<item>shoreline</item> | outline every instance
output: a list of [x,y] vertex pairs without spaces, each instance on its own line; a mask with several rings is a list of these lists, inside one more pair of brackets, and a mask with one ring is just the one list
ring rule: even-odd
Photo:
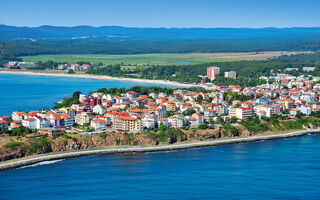
[[106,80],[119,81],[138,82],[140,83],[155,84],[180,87],[185,87],[185,88],[194,86],[203,87],[199,85],[189,84],[185,84],[172,81],[158,80],[141,79],[131,78],[125,78],[115,77],[103,75],[82,74],[69,74],[53,72],[30,71],[6,70],[0,69],[0,74],[9,74],[30,75],[44,76],[61,77],[81,78],[94,79]]
[[[187,149],[203,147],[216,146],[239,143],[260,141],[265,140],[272,140],[303,136],[309,134],[315,134],[320,133],[320,129],[315,129],[313,130],[306,130],[284,133],[269,135],[256,136],[252,136],[241,138],[229,139],[210,141],[198,142],[179,144],[165,145],[161,146],[139,147],[114,148],[108,149],[87,150],[83,150],[71,152],[66,152],[60,153],[53,155],[43,154],[35,155],[38,157],[32,158],[25,157],[26,159],[22,160],[12,159],[14,160],[3,161],[7,163],[0,164],[0,171],[4,171],[17,168],[34,164],[45,161],[48,161],[87,156],[96,155],[106,155],[122,153],[137,153],[154,152],[169,151]],[[29,157],[34,157],[33,155]]]

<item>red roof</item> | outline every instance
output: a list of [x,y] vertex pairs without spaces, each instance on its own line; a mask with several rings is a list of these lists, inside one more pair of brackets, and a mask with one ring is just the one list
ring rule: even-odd
[[161,118],[156,121],[167,121],[169,119],[165,118]]
[[136,120],[136,118],[128,116],[119,116],[114,118],[117,118],[115,119],[129,120]]

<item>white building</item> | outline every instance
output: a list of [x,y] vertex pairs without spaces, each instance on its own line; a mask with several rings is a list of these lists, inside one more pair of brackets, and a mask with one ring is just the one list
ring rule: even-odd
[[143,121],[143,126],[148,128],[153,127],[156,125],[156,120],[152,117],[145,117],[141,120]]
[[176,128],[182,128],[184,124],[184,120],[182,116],[178,116],[176,115],[171,117],[167,120],[169,121],[169,126]]
[[12,120],[17,121],[21,121],[26,118],[27,115],[28,114],[20,111],[16,111],[12,113]]
[[230,72],[225,72],[224,76],[227,78],[232,78],[236,79],[236,72],[234,71],[228,71]]
[[91,126],[96,130],[100,130],[105,129],[107,125],[107,121],[102,119],[95,119],[91,121]]
[[93,108],[93,112],[101,115],[102,114],[107,110],[102,106],[98,104],[99,105],[94,106]]
[[37,125],[37,122],[35,118],[28,118],[23,120],[22,121],[22,126],[26,127],[30,129],[36,129]]

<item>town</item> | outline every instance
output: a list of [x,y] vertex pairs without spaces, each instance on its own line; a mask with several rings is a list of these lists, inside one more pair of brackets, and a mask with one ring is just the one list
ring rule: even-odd
[[[296,77],[291,75],[279,73],[269,77],[259,77],[265,79],[267,83],[259,86],[242,88],[238,85],[222,86],[212,86],[204,92],[197,92],[186,89],[175,89],[171,95],[163,92],[158,93],[140,94],[135,91],[128,91],[119,95],[114,95],[102,92],[95,92],[88,94],[73,94],[78,102],[69,106],[47,110],[34,111],[30,112],[16,111],[10,116],[0,116],[0,123],[3,129],[15,129],[21,126],[31,129],[32,133],[25,135],[28,139],[47,135],[51,136],[65,132],[76,134],[89,135],[114,132],[137,133],[163,126],[177,129],[198,128],[210,128],[219,127],[223,121],[238,125],[241,121],[251,118],[263,119],[272,117],[273,115],[286,116],[288,120],[310,115],[314,111],[320,110],[319,97],[320,87],[319,78],[302,76]],[[212,81],[220,71],[219,67],[208,67],[207,76]],[[224,75],[236,78],[236,72],[229,72]]]

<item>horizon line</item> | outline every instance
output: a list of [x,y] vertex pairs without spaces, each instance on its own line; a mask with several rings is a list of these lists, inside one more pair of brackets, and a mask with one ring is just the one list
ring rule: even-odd
[[100,28],[105,27],[113,27],[132,28],[139,28],[162,29],[272,29],[270,28],[279,29],[299,28],[320,28],[320,26],[297,26],[279,27],[274,26],[258,27],[211,27],[164,27],[166,26],[160,27],[140,26],[132,26],[112,25],[104,25],[98,26],[82,24],[84,25],[74,25],[70,26],[66,25],[49,25],[47,24],[35,26],[30,26],[12,25],[4,24],[0,23],[0,26],[8,26],[22,28],[34,28],[47,27],[45,26],[52,27],[63,27],[67,28],[84,27]]

